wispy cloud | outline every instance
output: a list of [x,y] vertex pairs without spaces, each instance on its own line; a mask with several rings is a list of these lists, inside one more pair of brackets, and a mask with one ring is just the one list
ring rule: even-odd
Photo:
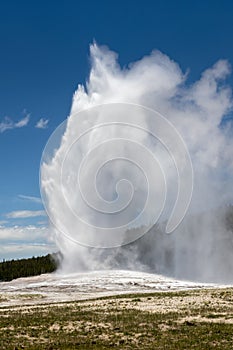
[[29,258],[33,256],[38,256],[47,255],[48,253],[52,253],[57,251],[57,249],[55,245],[49,244],[28,244],[16,243],[14,244],[5,244],[0,246],[0,261],[5,260]]
[[0,227],[3,225],[7,224],[7,221],[5,220],[0,220]]
[[25,126],[29,123],[30,117],[29,113],[28,115],[27,115],[19,121],[16,123],[15,122],[15,127],[18,128],[24,127]]
[[41,129],[46,129],[48,127],[49,119],[46,119],[42,118],[36,123],[35,127]]
[[12,219],[25,218],[29,218],[42,216],[46,216],[46,212],[43,210],[32,211],[30,210],[23,210],[19,211],[13,211],[6,214],[5,215],[6,218]]
[[27,257],[43,255],[57,250],[51,238],[50,230],[46,227],[26,226],[24,227],[0,227],[0,262],[3,258],[7,259]]
[[18,241],[19,242],[31,243],[32,242],[43,242],[48,241],[49,237],[49,231],[47,227],[39,227],[32,225],[28,225],[30,226],[18,227],[20,226],[8,227],[1,227],[0,230],[0,241],[2,245],[4,241],[10,243]]
[[41,198],[33,196],[23,195],[19,194],[21,195],[18,195],[18,198],[32,202],[41,204],[42,202]]
[[4,118],[0,123],[0,133],[2,133],[6,131],[7,130],[18,128],[21,128],[27,126],[27,123],[28,125],[30,119],[30,115],[28,114],[23,118],[18,121],[19,122],[14,122],[11,118],[7,117]]

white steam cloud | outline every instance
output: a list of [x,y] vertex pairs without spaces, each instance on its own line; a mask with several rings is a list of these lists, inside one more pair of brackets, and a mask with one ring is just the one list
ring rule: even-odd
[[[90,46],[91,62],[91,72],[86,87],[79,85],[73,99],[70,117],[62,128],[62,138],[55,134],[57,140],[50,143],[50,157],[44,153],[41,169],[41,183],[42,195],[55,228],[57,245],[63,255],[62,269],[65,273],[84,269],[117,268],[143,269],[176,277],[209,281],[233,281],[233,255],[232,232],[225,226],[225,206],[232,202],[233,144],[231,122],[223,119],[230,113],[232,106],[231,90],[225,81],[230,73],[229,63],[225,60],[220,60],[212,67],[206,70],[198,81],[192,84],[187,84],[187,75],[182,72],[178,64],[159,51],[154,51],[149,55],[123,69],[118,65],[116,53],[94,44]],[[120,113],[122,109],[114,110],[117,103],[129,106],[144,106],[157,112],[173,124],[184,140],[190,153],[194,172],[194,185],[192,202],[188,212],[183,221],[171,235],[164,234],[163,230],[174,206],[177,190],[177,169],[163,147],[142,131],[119,126],[112,124],[110,129],[92,127],[108,122],[108,115]],[[151,228],[148,233],[130,245],[109,249],[99,249],[84,247],[75,242],[84,242],[87,246],[99,233],[98,226],[107,228],[103,239],[111,241],[113,236],[107,232],[117,221],[122,226],[128,217],[131,224],[124,229],[120,238],[123,244],[126,232],[135,239],[142,236],[139,232],[142,227],[150,227],[154,214],[158,218],[161,212],[160,204],[164,201],[163,176],[159,177],[159,167],[155,168],[152,161],[136,145],[143,145],[155,155],[167,183],[168,195],[165,202],[165,209],[157,225]],[[88,205],[84,204],[82,194],[77,196],[75,185],[79,176],[79,184],[83,189],[88,203],[92,203],[96,191],[92,185],[95,180],[103,204],[99,198],[97,209],[117,204],[119,211],[125,205],[132,194],[127,182],[121,183],[121,179],[129,180],[133,173],[134,200],[138,203],[128,207],[127,215],[121,217],[122,222],[114,215],[101,216],[98,210],[93,213]],[[140,119],[144,130],[160,131],[161,127],[141,112],[140,107],[132,118],[130,107],[125,112],[128,118]],[[133,223],[131,220],[141,208],[139,204],[140,200],[144,203],[148,197],[148,187],[151,203],[139,220]],[[88,114],[91,107],[107,105],[107,112],[96,109],[94,122],[92,113]],[[89,126],[93,128],[76,144],[77,136]],[[131,146],[125,143],[116,142],[117,137],[131,141]],[[97,169],[102,157],[102,167],[94,174],[93,169]],[[106,147],[98,151],[100,139]],[[137,166],[132,168],[126,160],[132,160]],[[74,220],[77,210],[82,220]],[[87,228],[82,222],[86,220],[92,224]],[[183,184],[187,189],[190,184],[188,180]],[[77,169],[82,164],[81,176]],[[140,170],[140,166],[146,173],[146,178]],[[107,161],[118,158],[116,163]],[[132,151],[132,139],[136,148]],[[149,182],[149,187],[146,186],[145,177]],[[67,202],[71,211],[66,210]],[[115,142],[107,143],[110,139]],[[126,238],[127,243],[132,240]],[[180,152],[178,158],[182,159]]]

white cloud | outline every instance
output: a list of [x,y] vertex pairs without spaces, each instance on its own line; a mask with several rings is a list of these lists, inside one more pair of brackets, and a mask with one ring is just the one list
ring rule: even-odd
[[7,117],[4,118],[0,123],[0,133],[2,133],[7,130],[18,128],[20,128],[24,127],[28,125],[30,119],[30,115],[28,113],[26,116],[17,122],[14,122],[11,118]]
[[28,115],[27,115],[22,119],[16,123],[15,122],[15,127],[18,128],[24,127],[25,126],[29,123],[30,117],[29,113]]
[[6,245],[0,246],[0,261],[4,260],[2,259],[9,260],[16,259],[29,258],[33,256],[40,256],[49,254],[57,251],[56,247],[54,245],[44,244],[8,244]]
[[38,221],[37,224],[38,225],[43,225],[43,226],[48,224],[48,222],[44,220],[40,220],[42,221]]
[[46,119],[42,118],[36,123],[35,127],[41,129],[46,129],[48,127],[49,119]]
[[29,218],[41,216],[46,216],[46,214],[44,210],[30,211],[32,210],[23,210],[19,211],[13,211],[9,213],[5,214],[5,217],[12,219],[19,218]]
[[18,195],[18,198],[29,201],[36,203],[37,203],[41,204],[42,202],[41,198],[33,196],[22,195]]
[[56,251],[56,247],[51,239],[50,230],[46,227],[26,226],[24,227],[0,227],[0,260],[5,259],[11,259],[43,255]]
[[27,226],[21,227],[18,226],[12,227],[1,227],[0,230],[0,242],[4,241],[11,242],[11,243],[16,241],[20,242],[24,242],[28,243],[38,241],[43,242],[47,241],[48,237],[49,237],[48,232],[48,228],[46,227],[38,227],[31,225]]

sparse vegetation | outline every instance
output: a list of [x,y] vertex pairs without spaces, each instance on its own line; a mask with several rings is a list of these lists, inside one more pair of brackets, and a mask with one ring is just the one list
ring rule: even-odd
[[0,348],[9,350],[14,349],[28,349],[33,350],[40,349],[78,349],[82,350],[127,349],[144,349],[148,350],[161,349],[171,350],[176,349],[218,349],[227,350],[233,348],[233,307],[232,300],[233,292],[230,288],[225,290],[207,290],[146,294],[126,295],[82,301],[33,306],[27,305],[14,307],[0,308]]

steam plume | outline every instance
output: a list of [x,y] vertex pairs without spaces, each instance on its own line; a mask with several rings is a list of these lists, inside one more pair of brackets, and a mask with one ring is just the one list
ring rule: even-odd
[[[225,224],[225,205],[232,202],[232,172],[233,168],[231,123],[223,118],[230,113],[232,106],[231,89],[225,82],[231,70],[228,61],[221,60],[205,71],[197,82],[188,85],[187,74],[183,73],[178,65],[167,56],[158,51],[154,51],[149,55],[123,69],[118,65],[116,53],[95,44],[90,46],[91,68],[90,75],[85,87],[80,84],[74,95],[70,117],[60,130],[62,137],[55,133],[53,140],[49,145],[50,152],[44,154],[41,169],[42,194],[55,227],[56,244],[64,256],[62,267],[64,272],[79,271],[83,269],[118,268],[142,269],[166,274],[181,278],[228,282],[233,280],[232,268],[233,264],[232,234]],[[156,111],[167,118],[182,136],[190,153],[194,172],[194,187],[192,201],[188,212],[183,221],[171,235],[162,234],[166,222],[174,206],[177,189],[176,170],[172,161],[165,152],[164,147],[140,130],[132,130],[112,125],[110,129],[95,128],[76,143],[76,135],[88,125],[93,126],[93,114],[90,108],[95,108],[96,124],[107,123],[110,111],[116,103],[136,106],[141,105]],[[140,170],[146,168],[146,175],[159,173],[159,169],[154,167],[149,159],[145,160],[141,148],[133,151],[128,143],[116,143],[116,137],[138,142],[152,151],[164,172],[168,194],[162,216],[160,204],[164,201],[163,176],[149,179],[150,205],[137,222],[126,227],[120,238],[123,244],[126,233],[127,243],[131,241],[130,237],[137,239],[133,244],[109,249],[98,249],[81,246],[74,241],[90,242],[98,235],[98,239],[111,242],[112,238],[106,231],[118,222],[122,226],[127,218],[136,218],[140,200],[145,204],[147,193],[146,177]],[[101,216],[97,210],[94,215],[87,204],[83,204],[82,195],[77,196],[74,190],[77,179],[77,164],[82,164],[83,171],[79,178],[79,183],[84,189],[84,194],[91,203],[94,197],[93,176],[93,168],[97,169],[101,156],[103,167],[96,174],[96,185],[101,196],[107,203],[98,202],[98,206],[117,204],[119,210],[124,207],[132,194],[128,183],[118,182],[133,176],[134,198],[137,204],[128,206],[127,216],[122,214],[120,223],[116,215]],[[135,121],[140,117],[144,128],[148,130],[156,128],[148,117],[139,109],[135,111]],[[74,210],[77,210],[82,219],[92,223],[87,230],[80,222],[74,221]],[[142,237],[141,231],[143,227],[149,227],[155,215],[159,220],[157,225],[150,228],[149,232]],[[124,161],[132,158],[137,166],[132,168]],[[106,230],[102,237],[98,230],[98,226],[105,226]],[[107,163],[108,159],[116,158],[116,153],[118,161]],[[98,149],[100,139],[106,147]],[[96,107],[103,105],[111,106],[104,109]],[[91,153],[85,158],[89,151],[95,149],[95,154]],[[179,151],[178,157],[182,163],[183,159]],[[61,183],[66,185],[61,192]],[[71,211],[66,211],[67,202]],[[130,115],[130,109],[124,113]]]

